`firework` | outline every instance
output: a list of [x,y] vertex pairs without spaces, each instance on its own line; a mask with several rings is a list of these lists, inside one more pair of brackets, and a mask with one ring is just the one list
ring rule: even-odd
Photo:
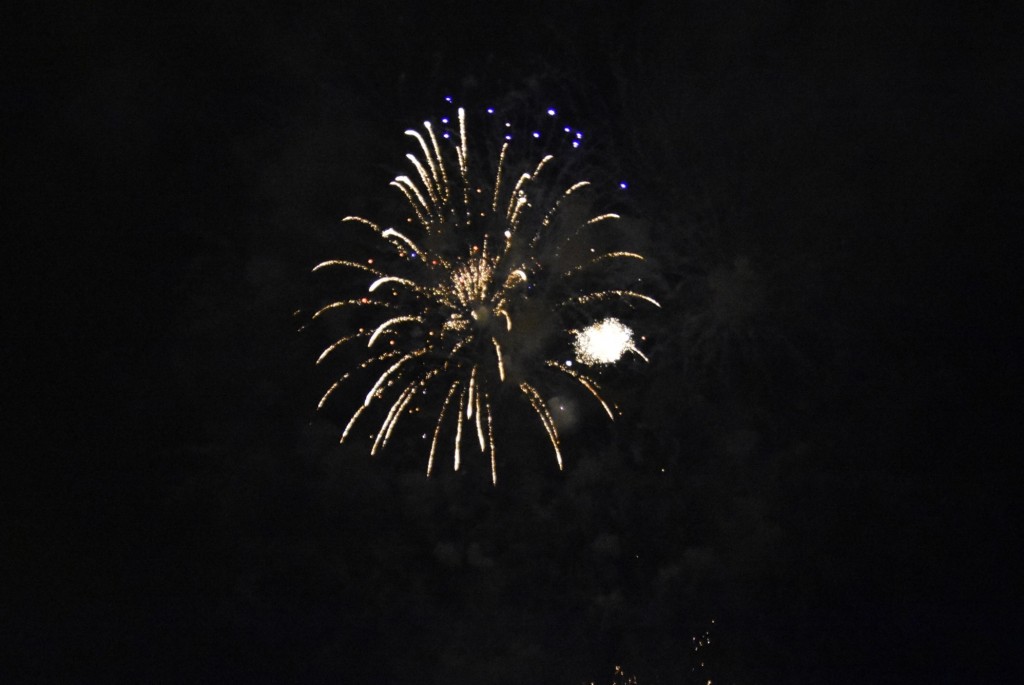
[[577,360],[581,363],[592,365],[616,363],[629,350],[647,361],[647,357],[635,347],[633,340],[633,330],[616,318],[610,317],[597,322],[576,333],[574,345]]
[[[433,416],[426,474],[431,474],[443,436],[454,434],[452,447],[455,470],[461,465],[464,441],[473,441],[490,460],[492,481],[498,481],[494,427],[496,402],[515,395],[531,408],[547,436],[560,469],[563,465],[556,422],[545,401],[545,390],[558,378],[573,383],[593,397],[612,420],[618,414],[590,370],[578,370],[568,358],[575,344],[576,359],[584,365],[613,363],[628,349],[643,357],[633,344],[632,331],[615,317],[596,320],[597,309],[628,309],[635,305],[661,306],[650,296],[631,288],[610,287],[611,265],[644,258],[635,252],[593,249],[586,241],[602,224],[619,219],[617,213],[581,214],[576,201],[591,184],[585,181],[563,183],[551,178],[554,156],[546,155],[522,170],[512,168],[509,136],[505,136],[495,167],[485,174],[472,173],[478,166],[468,143],[465,111],[459,108],[457,122],[425,123],[422,131],[406,131],[416,142],[416,154],[406,155],[414,173],[399,176],[391,183],[403,196],[410,211],[401,230],[352,215],[342,220],[369,228],[389,249],[391,258],[383,268],[372,260],[333,259],[318,264],[313,271],[335,267],[348,269],[365,278],[366,292],[327,303],[313,314],[314,320],[333,312],[359,312],[363,322],[324,350],[317,364],[343,348],[362,347],[361,361],[331,385],[319,402],[320,408],[355,379],[367,375],[369,386],[341,434],[343,443],[363,416],[384,415],[373,434],[372,455],[386,447],[403,415],[424,413]],[[575,148],[583,134],[575,132],[572,143]],[[569,326],[589,322],[580,332]]]

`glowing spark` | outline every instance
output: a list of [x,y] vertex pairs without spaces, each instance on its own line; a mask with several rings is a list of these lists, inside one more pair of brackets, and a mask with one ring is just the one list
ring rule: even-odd
[[341,219],[341,223],[350,222],[354,222],[361,223],[368,226],[372,229],[379,234],[381,231],[379,225],[362,217],[354,216],[348,216]]
[[585,222],[585,226],[591,225],[596,223],[602,221],[621,218],[618,214],[612,213],[609,213],[597,216]]
[[315,272],[323,268],[331,266],[346,266],[368,272],[375,275],[383,276],[383,273],[366,265],[359,263],[346,260],[331,260],[320,263],[311,270]]
[[314,363],[319,364],[331,353],[340,347],[340,346],[349,341],[359,337],[363,337],[367,334],[362,331],[358,332],[358,333],[343,337],[325,349]]
[[387,308],[391,306],[389,303],[377,300],[372,300],[368,298],[360,298],[334,302],[323,307],[312,315],[311,319],[316,319],[326,312],[330,310],[348,306],[360,306],[373,305]]
[[634,291],[618,290],[610,290],[596,292],[571,298],[563,302],[562,304],[576,303],[585,304],[592,302],[617,298],[634,298],[643,300],[659,308],[661,307],[660,303],[650,297]]
[[488,397],[485,406],[487,418],[488,446],[491,458],[492,485],[497,485],[497,469],[496,462],[495,445],[493,433],[493,428],[491,404]]
[[611,420],[614,420],[615,416],[612,410],[600,393],[596,382],[592,379],[557,362],[549,361],[548,365],[559,370],[575,379],[589,391],[593,397],[597,399]]
[[466,393],[464,389],[460,396],[459,409],[457,416],[457,425],[454,452],[454,470],[458,472],[461,462],[461,453],[460,455],[462,433],[463,411],[465,405]]
[[431,369],[424,377],[409,384],[393,405],[380,431],[378,431],[377,438],[371,451],[371,455],[375,454],[379,443],[380,448],[386,446],[394,428],[406,407],[415,396],[416,391],[426,386],[429,380],[439,373],[439,369]]
[[482,453],[485,449],[485,441],[482,423],[483,418],[483,413],[481,409],[481,398],[482,392],[477,392],[475,397],[476,405],[475,421],[480,449]]
[[506,321],[506,331],[511,331],[512,327],[512,321],[510,315],[503,309],[497,309],[495,313],[499,315],[504,317]]
[[556,456],[559,470],[563,470],[563,462],[559,447],[559,441],[553,418],[534,387],[525,382],[519,385],[521,390],[528,400],[535,411],[538,415],[548,435]]
[[406,236],[392,228],[388,228],[382,233],[382,237],[386,238],[391,237],[395,237],[404,242],[414,252],[420,252],[419,248]]
[[368,292],[373,292],[382,284],[390,282],[395,282],[415,288],[416,286],[415,282],[408,279],[392,276],[383,276],[372,283],[368,288]]
[[640,261],[644,261],[644,257],[636,253],[623,251],[617,251],[602,254],[593,258],[587,262],[572,268],[562,274],[565,276],[571,275],[604,261],[614,259],[635,259]]
[[375,329],[368,342],[366,347],[372,347],[377,338],[384,332],[396,324],[404,322],[417,322],[422,323],[423,319],[418,316],[405,315],[392,318],[382,323]]
[[[431,176],[433,181],[433,185],[437,185],[439,181],[439,176],[438,169],[425,140],[419,132],[414,130],[407,130],[404,134],[414,137],[418,142],[431,170]],[[429,122],[425,122],[428,131],[429,133]]]
[[505,373],[500,344],[497,339],[492,337],[491,341],[494,347],[497,363],[497,367],[499,374],[499,379],[504,382],[505,378]]
[[331,385],[327,391],[322,397],[317,406],[318,410],[322,408],[326,403],[331,394],[338,388],[345,379],[349,377],[350,374],[346,374],[337,381]]
[[[340,337],[320,352],[316,365],[362,347],[345,345],[356,338],[367,338],[367,348],[386,341],[386,352],[369,354],[330,386],[317,405],[354,400],[337,388],[358,379],[370,389],[354,407],[340,438],[345,441],[362,415],[370,414],[381,423],[372,438],[371,454],[377,454],[400,434],[399,420],[433,406],[433,426],[426,472],[432,474],[440,442],[454,430],[453,469],[461,469],[464,423],[472,422],[481,452],[489,455],[492,483],[498,482],[494,414],[502,385],[508,383],[532,409],[549,440],[560,470],[564,465],[556,423],[541,391],[553,388],[558,376],[569,376],[614,419],[616,412],[595,378],[573,368],[566,342],[572,339],[577,361],[593,366],[613,364],[628,350],[647,360],[633,343],[633,331],[618,319],[606,317],[578,332],[567,327],[568,321],[595,320],[587,308],[613,309],[640,300],[660,307],[655,299],[615,281],[615,270],[601,268],[624,259],[644,260],[638,253],[615,249],[595,254],[595,248],[581,250],[590,259],[569,266],[555,258],[572,241],[582,241],[588,226],[620,218],[614,213],[581,216],[576,196],[591,185],[586,180],[563,185],[564,173],[545,171],[555,158],[547,154],[530,167],[514,157],[512,144],[503,141],[495,165],[479,174],[471,162],[465,110],[458,109],[458,126],[437,132],[431,122],[405,133],[416,141],[406,158],[412,170],[390,182],[406,201],[401,231],[352,215],[341,220],[366,226],[394,250],[388,266],[378,269],[373,260],[330,259],[315,265],[313,272],[337,266],[355,271],[372,297],[343,297],[319,307],[310,318],[315,320],[332,311],[358,307],[358,329]],[[584,269],[596,288],[582,286],[578,277]],[[544,299],[569,291],[568,300]],[[531,138],[508,131],[507,139]],[[577,144],[582,134],[572,131]]]
[[427,468],[427,476],[430,476],[432,471],[436,449],[438,439],[447,409],[455,392],[458,387],[460,382],[456,379],[452,384],[440,410],[431,445]]
[[352,428],[361,414],[366,409],[366,405],[361,405],[352,416],[349,421],[344,430],[340,439],[340,442],[344,442]]
[[427,350],[417,350],[419,351],[405,355],[380,376],[369,392],[368,392],[364,401],[364,406],[369,405],[377,391],[384,382],[405,363],[417,356],[422,354]]

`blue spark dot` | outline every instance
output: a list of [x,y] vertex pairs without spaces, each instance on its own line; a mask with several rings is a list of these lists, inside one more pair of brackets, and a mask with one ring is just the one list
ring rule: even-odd
[[487,108],[486,110],[487,114],[494,114],[495,111],[494,108]]
[[582,139],[583,135],[582,132],[576,132],[576,134],[575,134],[577,139]]
[[418,255],[417,254],[416,252],[410,252],[409,254],[410,258],[415,259],[416,259]]
[[447,96],[444,98],[446,102],[451,103],[453,102],[453,98],[451,96]]
[[547,110],[547,114],[550,116],[555,116],[557,111],[552,108],[550,108]]
[[574,141],[573,140],[572,145],[574,148],[578,148],[580,144],[578,141]]
[[442,123],[444,124],[448,124],[449,122],[449,118],[445,117],[444,116],[441,120]]
[[536,131],[532,134],[534,138],[539,139],[541,134],[538,132]]
[[506,142],[507,141],[511,141],[512,137],[511,134],[507,134],[505,137]]
[[450,138],[450,134],[448,132],[444,132],[442,135],[443,138],[448,139]]
[[567,126],[562,130],[567,133],[571,133],[571,128]]
[[628,185],[627,182],[623,181],[619,183],[619,187],[622,189],[627,189]]

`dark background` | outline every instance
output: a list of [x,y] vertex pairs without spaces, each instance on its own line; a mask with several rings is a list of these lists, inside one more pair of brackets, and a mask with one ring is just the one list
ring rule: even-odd
[[[641,683],[1009,682],[1022,635],[1019,580],[1021,367],[1015,315],[1020,293],[1022,166],[1019,26],[999,10],[914,3],[636,2],[630,3],[308,3],[300,10],[267,4],[5,10],[4,69],[5,421],[3,620],[6,682],[125,682],[606,683],[619,663]],[[311,365],[327,336],[295,332],[320,286],[308,271],[319,260],[346,255],[345,214],[381,215],[394,199],[386,183],[404,168],[405,129],[436,115],[446,94],[469,104],[521,100],[567,107],[598,141],[593,164],[630,181],[638,238],[659,267],[660,316],[648,320],[650,366],[634,369],[614,386],[626,415],[614,425],[589,415],[558,473],[541,434],[524,431],[502,450],[510,477],[494,489],[483,470],[423,477],[425,455],[398,447],[371,461],[363,446],[336,445],[344,417],[313,409],[329,379]],[[693,637],[707,633],[713,643],[694,654]]]

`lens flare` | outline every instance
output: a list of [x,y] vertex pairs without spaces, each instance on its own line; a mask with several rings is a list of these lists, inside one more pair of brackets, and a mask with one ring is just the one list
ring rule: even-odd
[[[350,294],[321,305],[311,317],[342,316],[346,334],[325,348],[315,363],[322,364],[340,350],[364,349],[357,362],[331,384],[317,406],[360,398],[340,438],[344,443],[362,417],[376,416],[380,422],[372,434],[371,455],[385,449],[403,416],[425,413],[433,416],[433,430],[421,434],[430,441],[426,474],[431,474],[444,435],[451,436],[454,469],[461,467],[464,439],[474,440],[490,462],[492,481],[497,484],[496,403],[517,396],[534,412],[552,447],[560,469],[563,465],[557,422],[545,400],[559,383],[581,386],[613,420],[618,411],[604,395],[597,378],[564,362],[571,346],[584,365],[610,365],[629,350],[646,359],[633,343],[633,331],[617,318],[597,318],[601,310],[629,311],[635,306],[661,306],[651,296],[613,283],[622,273],[610,265],[645,260],[639,253],[617,250],[579,249],[597,228],[620,218],[614,213],[589,214],[586,203],[577,202],[590,186],[585,180],[567,184],[550,170],[555,157],[549,154],[522,170],[513,170],[509,141],[502,145],[494,168],[479,174],[469,146],[465,112],[460,107],[456,124],[443,118],[441,127],[425,121],[422,129],[405,132],[416,141],[417,153],[407,155],[414,173],[396,177],[391,183],[403,196],[409,210],[401,230],[352,215],[342,220],[372,230],[392,259],[329,259],[312,270],[342,268],[367,281],[365,295]],[[338,390],[364,378],[369,390],[349,395]],[[577,332],[568,323],[593,322]]]

